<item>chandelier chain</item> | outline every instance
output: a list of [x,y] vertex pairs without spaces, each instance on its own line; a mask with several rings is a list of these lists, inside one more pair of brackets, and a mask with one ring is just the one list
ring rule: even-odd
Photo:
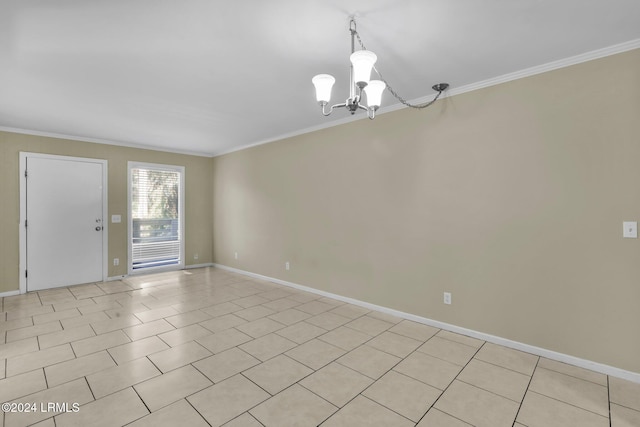
[[[382,75],[374,64],[373,69],[377,73],[380,78],[385,84],[390,93],[399,101],[404,105],[416,109],[421,109],[426,108],[436,102],[442,93],[440,89],[434,99],[426,103],[422,104],[412,104],[405,99],[397,93]],[[367,50],[359,34],[356,29],[355,25],[349,28],[355,35],[357,39],[359,44],[363,50]],[[355,21],[350,21],[352,22],[355,24]]]

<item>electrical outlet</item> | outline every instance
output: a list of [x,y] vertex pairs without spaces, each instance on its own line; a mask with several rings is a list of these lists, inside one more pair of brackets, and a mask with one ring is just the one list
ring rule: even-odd
[[447,292],[444,292],[444,304],[450,305],[452,302],[452,297],[451,293]]
[[236,253],[234,254],[236,261],[238,258],[238,252],[234,252]]
[[113,265],[115,266],[119,266],[119,258],[114,258],[113,261]]
[[200,254],[196,253],[194,255],[194,260],[198,260],[199,259],[199,255]]
[[623,237],[626,238],[636,238],[638,237],[637,226],[637,222],[635,221],[624,221],[623,224]]
[[287,262],[285,262],[285,268],[286,270],[290,270],[290,264],[287,260]]

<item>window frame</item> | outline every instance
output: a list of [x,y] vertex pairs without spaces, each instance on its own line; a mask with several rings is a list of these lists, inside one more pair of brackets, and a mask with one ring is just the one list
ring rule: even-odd
[[[186,216],[185,211],[185,185],[186,175],[184,166],[132,161],[128,161],[127,176],[127,244],[128,251],[127,262],[127,267],[128,275],[135,275],[165,271],[180,270],[185,269],[185,220]],[[132,199],[132,170],[138,168],[151,170],[177,172],[180,174],[180,181],[178,198],[180,243],[179,244],[180,257],[179,263],[166,266],[148,267],[133,269],[133,232]]]

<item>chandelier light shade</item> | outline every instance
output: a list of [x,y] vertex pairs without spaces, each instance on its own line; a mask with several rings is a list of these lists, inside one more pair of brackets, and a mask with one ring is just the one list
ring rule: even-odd
[[[434,103],[449,86],[446,82],[433,85],[432,89],[438,92],[435,98],[428,103],[415,105],[410,103],[396,93],[376,68],[377,55],[365,48],[356,29],[355,20],[351,17],[349,27],[351,37],[350,94],[345,102],[333,105],[326,110],[330,100],[332,88],[335,82],[335,78],[328,74],[319,74],[312,78],[312,82],[315,87],[317,103],[321,106],[323,116],[329,116],[335,108],[345,107],[352,115],[359,109],[365,110],[370,119],[374,119],[376,111],[381,107],[383,93],[387,88],[391,94],[403,104],[412,108],[425,108]],[[378,80],[371,80],[371,71],[375,71],[379,78]],[[362,50],[355,51],[355,42],[356,36]],[[362,92],[366,94],[367,106],[362,105]]]
[[369,108],[376,110],[380,107],[382,99],[382,94],[386,88],[386,84],[380,80],[371,80],[368,84],[364,89],[364,91],[367,97],[367,103]]
[[358,88],[363,89],[369,82],[372,69],[378,57],[373,52],[365,50],[360,50],[351,54],[350,58],[353,68],[353,80]]
[[320,74],[315,76],[312,80],[316,90],[316,99],[322,106],[323,102],[325,105],[330,101],[332,88],[335,82],[335,78],[333,76],[326,74]]

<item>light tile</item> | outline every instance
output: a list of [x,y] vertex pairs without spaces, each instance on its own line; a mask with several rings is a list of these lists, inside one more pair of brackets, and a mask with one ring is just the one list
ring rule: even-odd
[[613,404],[611,406],[611,427],[636,427],[640,426],[640,411],[636,411],[625,407]]
[[444,330],[440,330],[436,335],[440,338],[446,339],[473,347],[479,349],[485,342],[485,341],[459,334]]
[[187,398],[187,399],[200,414],[214,427],[222,425],[269,398],[269,394],[241,375],[237,375],[220,383],[199,392]]
[[41,349],[44,349],[80,340],[89,337],[96,336],[93,330],[89,325],[86,325],[64,330],[44,335],[39,336],[38,339]]
[[277,334],[297,343],[301,344],[319,336],[326,333],[327,331],[321,328],[303,321],[276,331]]
[[114,301],[107,301],[109,302],[97,303],[85,306],[79,307],[78,306],[78,310],[85,316],[91,314],[100,312],[104,312],[111,309],[118,308],[122,308],[121,305]]
[[344,304],[332,310],[331,313],[346,317],[353,320],[370,312],[370,310],[366,308],[350,304]]
[[203,322],[198,323],[213,332],[218,332],[238,326],[247,323],[247,321],[233,314],[225,314]]
[[337,408],[311,392],[298,385],[294,385],[252,409],[249,412],[266,427],[283,427],[316,426],[321,423],[337,410]]
[[393,371],[390,371],[377,381],[363,393],[363,395],[380,404],[406,417],[417,423],[438,398],[442,392],[435,388],[414,379]]
[[391,426],[398,427],[413,427],[415,423],[363,396],[358,396],[350,402],[327,420],[321,427],[351,427],[356,426],[379,427],[387,427]]
[[7,310],[6,316],[6,320],[14,320],[20,318],[26,317],[30,317],[36,315],[53,312],[54,310],[52,305],[47,305],[41,306],[33,306],[21,308]]
[[[6,335],[3,333],[9,330],[22,328],[26,327],[33,326],[33,321],[31,317],[24,317],[26,318],[21,318],[13,320],[5,321],[0,321],[0,335]],[[1,316],[0,314],[0,318],[2,318]]]
[[280,355],[247,370],[243,372],[243,375],[251,380],[269,393],[273,395],[281,391],[305,377],[311,374],[314,371],[307,367],[284,355]]
[[61,320],[60,321],[64,329],[69,329],[89,324],[94,322],[98,322],[111,319],[103,312],[99,311],[100,312],[88,313],[88,314]]
[[[463,421],[442,412],[432,407],[417,425],[416,427],[473,427],[473,426]],[[514,427],[519,427],[516,423]]]
[[564,427],[569,426],[592,427],[609,427],[609,422],[608,417],[603,417],[599,415],[539,394],[534,392],[528,391],[525,397],[517,417],[518,422],[528,427]]
[[375,318],[395,325],[403,320],[403,318],[399,317],[383,312],[374,310],[368,313],[367,316]]
[[296,347],[286,352],[285,354],[315,370],[319,369],[343,355],[346,351],[320,340],[314,339]]
[[83,356],[92,353],[96,352],[130,342],[130,339],[120,330],[85,339],[71,343],[71,345],[77,357]]
[[317,301],[313,301],[303,304],[296,307],[297,310],[302,311],[311,315],[317,315],[324,312],[328,311],[334,308],[334,305],[324,303],[316,300]]
[[491,343],[485,343],[475,356],[477,359],[509,369],[531,376],[536,366],[539,357],[534,355],[505,347]]
[[245,413],[235,418],[229,422],[223,425],[225,427],[263,427],[263,425],[259,422],[249,413],[245,411]]
[[127,425],[127,427],[173,427],[177,426],[194,427],[209,427],[209,425],[187,401],[183,399],[150,414],[132,423]]
[[253,321],[276,313],[276,311],[263,306],[256,306],[237,311],[234,314],[248,321]]
[[162,373],[146,358],[141,358],[126,363],[109,368],[87,376],[86,378],[96,399],[145,381]]
[[33,316],[33,324],[39,324],[46,323],[58,320],[67,319],[82,315],[76,308],[71,308],[71,309],[44,314]]
[[108,351],[117,364],[120,364],[156,353],[171,348],[156,336],[152,336],[143,339],[114,347],[108,349]]
[[141,322],[138,318],[131,314],[127,314],[116,318],[94,322],[91,323],[91,325],[97,334],[102,334],[125,328],[132,326],[141,324]]
[[609,409],[608,392],[607,387],[602,386],[564,374],[542,368],[537,368],[532,378],[529,390],[593,412],[606,417],[609,415]]
[[47,382],[43,370],[41,369],[10,377],[6,379],[0,380],[0,403],[9,402],[18,398],[38,392],[47,388]]
[[123,330],[133,341],[151,336],[160,334],[175,329],[174,327],[163,319],[161,319],[139,325],[130,327]]
[[4,344],[0,344],[0,360],[5,359],[32,352],[38,351],[39,349],[38,342],[36,337],[33,337],[22,340]]
[[329,312],[326,312],[306,319],[307,322],[315,325],[327,330],[332,330],[341,326],[351,321],[349,318],[342,316]]
[[398,357],[404,358],[419,347],[423,342],[414,339],[390,332],[384,332],[367,342],[367,345]]
[[6,332],[6,339],[7,343],[8,343],[28,338],[46,334],[62,330],[62,327],[59,321],[50,322],[22,328],[18,329],[13,329]]
[[575,366],[541,357],[537,366],[543,368],[568,375],[604,386],[608,386],[607,377],[606,375]]
[[397,357],[371,347],[366,345],[362,345],[338,359],[337,362],[361,373],[375,380],[379,378],[396,365],[401,359]]
[[81,406],[77,413],[66,413],[55,417],[56,427],[82,427],[86,426],[97,427],[121,426],[129,423],[150,413],[146,408],[141,400],[132,388],[127,388],[118,392]]
[[265,307],[281,312],[285,310],[290,309],[297,306],[302,303],[286,298],[279,299],[273,300],[263,304]]
[[458,376],[457,379],[464,382],[485,390],[489,391],[517,402],[521,402],[524,396],[531,379],[529,376],[507,369],[475,359],[472,359],[469,363]]
[[201,310],[194,310],[165,318],[165,320],[177,328],[180,328],[194,324],[208,320],[212,317]]
[[241,345],[238,347],[262,361],[265,361],[289,350],[295,347],[295,343],[285,338],[275,334],[269,334]]
[[7,359],[6,364],[6,373],[7,377],[37,369],[57,363],[75,358],[75,356],[69,344],[66,344],[59,346],[21,355],[13,358]]
[[394,324],[378,319],[365,315],[349,322],[345,326],[359,331],[371,336],[376,336],[394,326]]
[[640,411],[640,384],[610,376],[609,380],[610,398],[611,402],[639,411]]
[[188,365],[183,367],[162,375],[143,382],[134,387],[146,405],[152,412],[193,394],[214,384],[191,365]]
[[448,387],[449,385],[458,374],[462,368],[459,366],[433,357],[419,352],[414,352],[397,365],[394,370],[442,390]]
[[252,340],[253,338],[237,330],[232,328],[213,334],[208,335],[197,339],[197,342],[213,353],[216,354]]
[[186,343],[211,334],[211,331],[197,324],[193,324],[182,328],[177,329],[158,335],[158,337],[172,347]]
[[347,327],[343,326],[326,333],[317,339],[319,339],[347,351],[350,351],[371,339],[371,336]]
[[373,380],[351,369],[337,363],[331,363],[301,381],[300,384],[309,390],[322,397],[337,407],[342,407],[352,399],[373,383]]
[[172,370],[211,356],[211,352],[195,342],[191,342],[152,354],[147,357],[164,373]]
[[105,350],[95,353],[46,367],[45,371],[49,387],[55,386],[67,382],[98,372],[116,365],[113,360]]
[[78,300],[73,299],[69,300],[57,302],[54,302],[53,307],[56,312],[65,311],[70,309],[75,308],[79,310],[81,307],[90,306],[94,304],[93,300],[88,299]]
[[269,318],[285,325],[292,325],[308,318],[312,316],[307,313],[291,308],[277,313],[269,316]]
[[139,312],[134,313],[135,316],[145,323],[149,323],[150,322],[179,314],[180,312],[169,306],[165,307]]
[[216,383],[220,382],[250,368],[260,363],[260,361],[243,351],[237,348],[233,348],[201,360],[192,365],[205,375],[212,381]]
[[217,317],[232,313],[236,311],[243,310],[241,309],[245,308],[231,302],[225,302],[223,303],[214,305],[210,307],[201,309],[203,312],[213,317]]
[[461,366],[465,366],[477,351],[477,349],[466,345],[434,336],[416,350]]
[[240,306],[244,308],[247,308],[255,306],[269,302],[271,300],[254,295],[234,300],[233,303]]
[[269,334],[285,327],[286,326],[268,318],[263,318],[254,321],[236,326],[236,329],[240,330],[246,334],[256,338]]
[[403,320],[388,330],[388,331],[411,338],[422,341],[426,341],[437,333],[438,333],[439,329],[430,326],[415,322],[407,320]]
[[471,424],[477,427],[512,427],[519,407],[518,403],[473,386],[467,384],[459,381],[454,381],[435,404],[434,407],[444,412]]
[[[17,402],[26,402],[35,403],[38,409],[42,403],[46,407],[49,402],[54,402],[71,408],[74,403],[82,405],[93,400],[91,392],[85,380],[83,378],[54,387],[17,399]],[[30,425],[58,414],[59,412],[49,411],[38,411],[25,413],[5,413],[5,427],[23,426]]]

